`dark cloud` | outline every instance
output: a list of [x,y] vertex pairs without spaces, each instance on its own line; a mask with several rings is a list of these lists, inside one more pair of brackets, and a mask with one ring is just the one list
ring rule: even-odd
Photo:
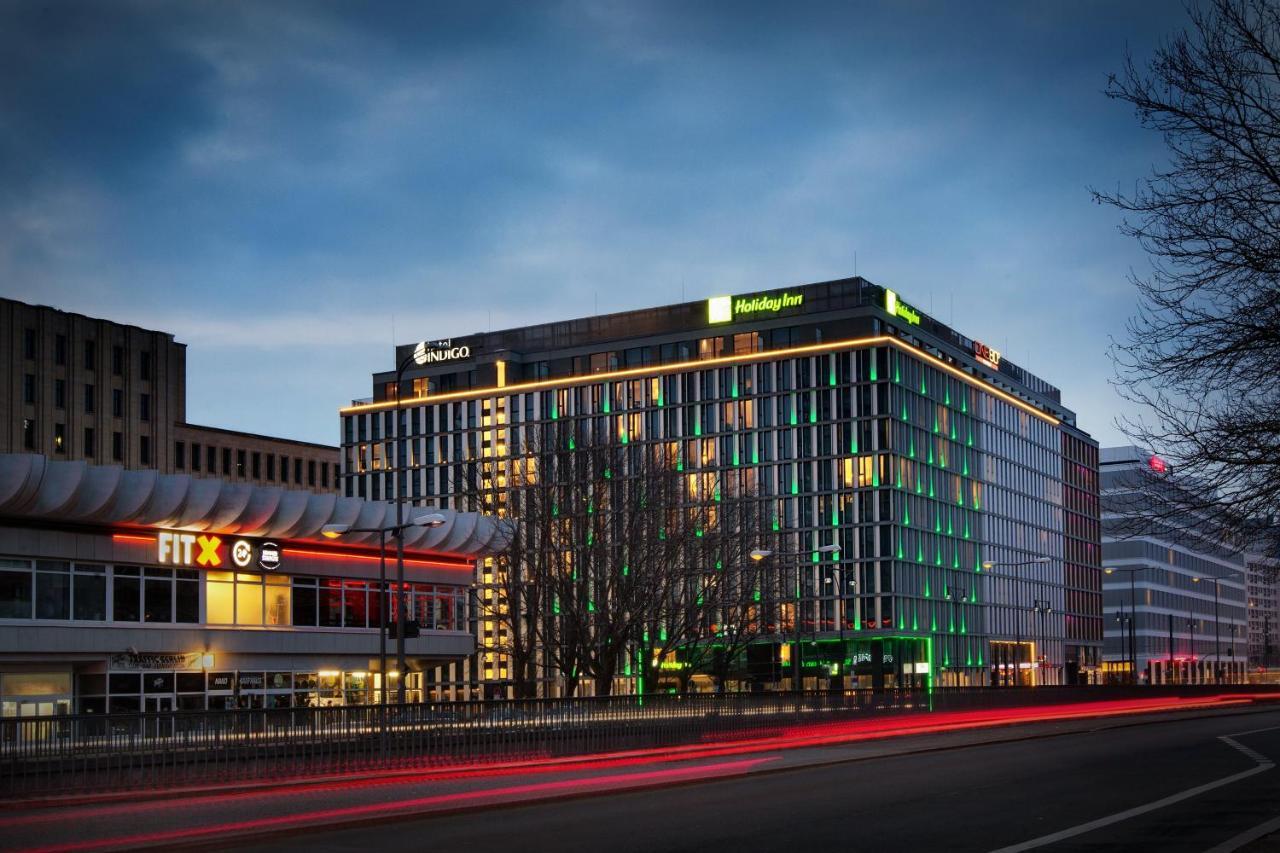
[[1141,175],[1160,155],[1159,144],[1099,92],[1128,47],[1140,55],[1183,19],[1174,4],[1003,4],[973,7],[942,3],[581,3],[11,3],[0,5],[0,276],[5,293],[170,329],[192,344],[192,387],[225,388],[254,363],[290,372],[279,421],[263,422],[259,405],[232,412],[194,401],[193,419],[329,440],[336,422],[317,415],[367,391],[368,376],[390,351],[392,322],[401,341],[611,310],[849,274],[857,251],[860,272],[902,290],[975,335],[1009,335],[1008,354],[1061,385],[1089,428],[1105,433],[1114,405],[1100,351],[1132,301],[1123,275],[1142,260],[1084,190]]

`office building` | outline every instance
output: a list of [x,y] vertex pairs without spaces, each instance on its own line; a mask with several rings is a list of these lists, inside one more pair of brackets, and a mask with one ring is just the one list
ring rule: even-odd
[[[395,523],[389,504],[211,479],[50,460],[39,454],[0,454],[0,716],[304,706],[377,703],[383,683],[379,634],[380,595],[378,535],[352,531],[332,541],[319,536],[325,524],[372,529]],[[440,697],[429,677],[442,662],[464,659],[475,650],[468,597],[477,559],[501,550],[510,537],[507,526],[493,518],[440,510],[434,527],[412,526],[405,531],[405,618],[420,629],[415,637],[406,631],[406,694],[409,702]],[[394,633],[399,607],[393,548],[389,563],[388,623]],[[394,689],[399,677],[392,639],[387,682]]]
[[337,451],[336,447],[186,423],[186,345],[175,341],[173,335],[6,299],[0,301],[0,453],[41,453],[55,460],[76,460],[141,469],[318,492],[337,491]]
[[[796,594],[785,589],[791,569],[780,564],[773,585],[760,597],[773,633],[760,639],[755,657],[775,664],[743,676],[740,686],[785,687],[796,634],[804,636],[803,681],[808,686],[950,686],[1081,683],[1095,677],[1102,637],[1096,442],[1077,427],[1057,388],[1004,358],[996,349],[936,321],[887,288],[854,278],[398,346],[392,368],[373,375],[373,395],[342,410],[342,484],[345,495],[417,505],[467,508],[459,482],[508,482],[511,453],[547,424],[572,420],[617,443],[665,448],[687,474],[712,473],[740,493],[758,494],[792,551],[808,554]],[[479,656],[442,677],[466,696],[479,685],[508,679],[498,624],[481,625]],[[482,563],[481,595],[493,596],[493,566]],[[397,407],[404,411],[404,442],[397,441]],[[816,549],[837,544],[837,560]]]
[[1136,446],[1102,448],[1101,457],[1105,630],[1104,668],[1110,681],[1164,684],[1238,682],[1244,679],[1247,649],[1245,557],[1193,513],[1180,513],[1176,521],[1166,514],[1169,491],[1177,488],[1177,472],[1160,457]]

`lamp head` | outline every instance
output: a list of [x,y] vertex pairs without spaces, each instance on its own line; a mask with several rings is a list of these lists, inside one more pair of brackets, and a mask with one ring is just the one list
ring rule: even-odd
[[435,512],[418,516],[411,520],[410,524],[413,526],[418,526],[434,528],[444,525],[447,521],[446,517],[441,513]]
[[766,549],[753,549],[750,553],[750,558],[755,561],[760,561],[773,555],[774,551]]
[[995,564],[991,561],[983,561],[981,565],[983,569],[989,570],[993,568]]
[[325,524],[321,530],[321,535],[327,539],[336,539],[347,532],[351,526],[347,524]]

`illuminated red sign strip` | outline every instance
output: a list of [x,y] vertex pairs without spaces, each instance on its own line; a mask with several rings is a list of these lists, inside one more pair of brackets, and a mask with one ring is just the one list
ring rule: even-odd
[[[340,561],[372,561],[376,562],[379,558],[376,553],[359,552],[347,550],[339,551],[290,547],[281,548],[281,554],[314,559],[330,559]],[[451,558],[432,555],[428,557],[422,552],[406,552],[405,564],[409,566],[472,571],[475,563],[465,558]],[[117,533],[112,535],[113,542],[138,544],[157,545],[157,537],[131,534]],[[394,562],[394,552],[389,552],[387,558],[389,562]],[[408,556],[414,553],[418,556]]]

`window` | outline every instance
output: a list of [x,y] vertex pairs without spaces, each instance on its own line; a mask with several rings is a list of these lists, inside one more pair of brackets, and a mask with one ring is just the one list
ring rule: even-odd
[[173,570],[148,567],[145,572],[143,603],[143,621],[150,623],[172,623],[173,591]]
[[288,483],[289,479],[289,460],[287,456],[280,456],[280,479],[282,483]]
[[312,487],[316,486],[316,464],[315,460],[308,460],[307,467],[308,465],[308,485]]
[[29,418],[23,418],[23,445],[25,449],[34,450],[36,446],[35,421]]
[[112,373],[116,376],[122,376],[124,365],[124,350],[122,346],[117,345],[112,347]]
[[253,479],[261,479],[261,454],[258,452],[252,452],[252,475]]
[[39,560],[36,565],[35,619],[58,619],[65,620],[70,618],[71,591],[70,564],[66,562]]
[[64,379],[59,378],[54,380],[54,404],[56,408],[62,409],[66,409],[66,383]]
[[149,422],[151,419],[151,398],[149,394],[143,392],[139,399],[139,413],[140,419],[144,422]]
[[121,432],[115,431],[112,435],[112,457],[114,461],[123,461],[123,437]]
[[30,619],[32,615],[32,573],[29,561],[22,560],[0,559],[0,618],[9,618]]
[[83,369],[90,371],[95,370],[96,353],[95,342],[91,340],[87,340],[83,342]]
[[191,470],[197,472],[201,471],[201,445],[196,442],[192,442],[191,447]]
[[[232,451],[228,448],[223,448],[222,453],[222,475],[228,475],[232,473]],[[243,469],[243,463],[240,468]]]
[[34,404],[36,401],[36,378],[34,374],[24,374],[23,383],[23,402],[27,404]]
[[275,465],[276,459],[275,455],[270,453],[266,455],[266,478],[268,482],[275,482]]
[[54,449],[56,453],[62,454],[66,452],[66,428],[64,424],[59,423],[55,423],[54,428]]
[[207,623],[212,624],[230,624],[256,626],[269,625],[289,625],[292,617],[291,594],[288,577],[213,571],[205,572]]
[[35,359],[37,355],[37,341],[36,330],[33,328],[24,328],[24,357],[27,359]]
[[112,389],[112,417],[120,418],[124,416],[124,400],[123,389]]
[[175,469],[182,470],[186,468],[186,447],[185,443],[181,441],[175,442],[174,461]]
[[55,352],[54,356],[55,364],[59,366],[65,366],[67,361],[67,340],[65,335],[59,334],[55,336]]
[[240,477],[245,477],[246,473],[246,451],[242,450],[238,450],[236,456],[237,461],[236,468],[236,475]]
[[83,405],[85,413],[93,413],[95,410],[96,399],[95,390],[95,386],[91,384],[85,384],[83,394]]
[[83,433],[83,455],[91,458],[96,455],[96,436],[95,429],[91,427],[85,427]]
[[321,463],[321,473],[322,487],[327,489],[329,486],[329,463]]
[[140,461],[142,465],[147,465],[151,464],[151,444],[149,436],[141,436],[139,444],[140,454]]
[[152,365],[151,352],[143,351],[140,355],[140,372],[142,380],[147,381],[151,380]]
[[112,620],[119,622],[141,622],[141,586],[140,569],[135,566],[114,566],[112,574]]
[[74,610],[73,619],[85,621],[104,621],[106,617],[106,571],[104,566],[100,565],[76,563],[72,577],[73,599]]
[[293,482],[300,485],[303,481],[303,460],[299,458],[294,458],[294,467]]
[[211,474],[216,473],[217,468],[216,464],[217,458],[216,448],[213,446],[209,446],[206,451],[206,471]]

